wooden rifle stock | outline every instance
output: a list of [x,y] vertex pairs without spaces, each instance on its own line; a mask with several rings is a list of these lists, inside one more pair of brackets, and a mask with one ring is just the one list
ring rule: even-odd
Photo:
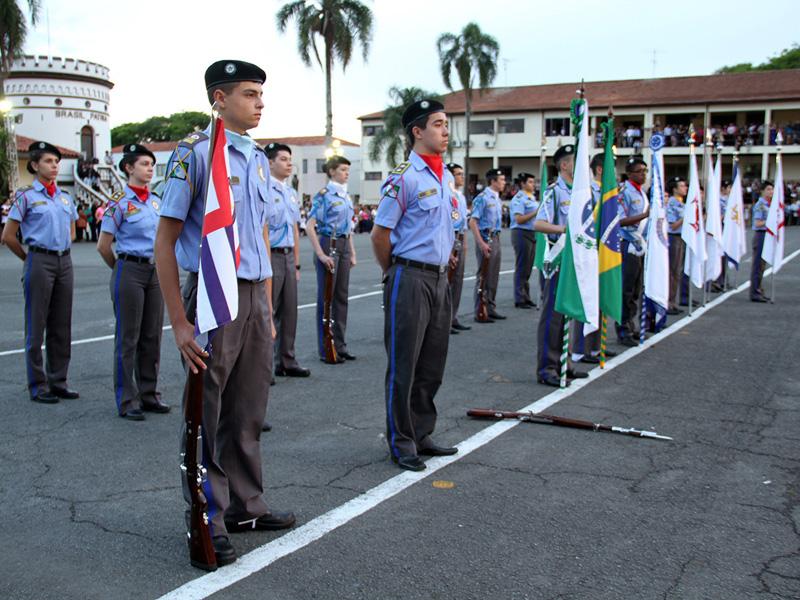
[[327,269],[325,280],[323,314],[323,349],[325,362],[331,364],[336,364],[338,361],[338,357],[335,347],[333,332],[332,305],[334,293],[336,271],[335,268],[337,257],[335,231],[330,238],[330,257],[334,262],[334,269]]
[[[457,235],[453,247],[452,255],[457,259],[459,259],[463,247],[463,243],[460,235]],[[449,285],[451,284],[456,270],[458,267],[457,265],[454,267],[449,267],[447,276]]]
[[211,536],[208,515],[208,502],[202,487],[206,474],[201,462],[202,439],[203,393],[203,371],[194,374],[189,368],[187,396],[184,409],[185,429],[184,460],[182,468],[186,477],[191,499],[190,518],[190,528],[188,534],[190,561],[193,566],[208,571],[217,570],[217,564]]
[[483,255],[479,274],[478,285],[478,308],[476,316],[476,320],[483,322],[489,321],[488,299],[486,293],[486,279],[489,267],[489,256]]

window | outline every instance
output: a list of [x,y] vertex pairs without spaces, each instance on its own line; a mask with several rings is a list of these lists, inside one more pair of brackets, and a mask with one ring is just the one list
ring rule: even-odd
[[551,118],[545,119],[545,127],[546,135],[552,137],[570,135],[570,120],[567,116],[563,118]]
[[365,137],[374,136],[380,134],[384,129],[384,125],[367,125],[363,127],[363,131],[362,135]]
[[166,169],[166,164],[157,164],[156,167],[156,177],[164,178]]
[[498,132],[502,134],[507,133],[525,133],[525,120],[522,118],[517,118],[513,119],[498,119]]
[[60,106],[64,103],[63,102],[62,99],[58,98],[56,98],[54,102],[55,102],[55,105]]
[[91,102],[87,100],[85,103],[85,106],[87,109],[91,107]]
[[494,120],[480,120],[478,121],[471,121],[470,126],[470,134],[483,134],[494,135]]
[[316,159],[316,173],[325,173],[325,167],[326,159]]
[[380,181],[382,178],[382,174],[379,170],[378,172],[366,172],[364,173],[364,177],[365,181]]
[[302,159],[302,174],[307,174],[308,172],[308,159]]
[[30,98],[26,97],[24,97],[23,100],[23,104],[25,105],[29,105],[30,103]]

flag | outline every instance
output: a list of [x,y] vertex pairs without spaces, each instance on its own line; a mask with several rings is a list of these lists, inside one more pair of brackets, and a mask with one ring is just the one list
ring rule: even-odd
[[573,109],[578,118],[580,126],[577,138],[577,152],[575,158],[571,199],[567,218],[566,241],[561,262],[561,268],[556,296],[555,310],[569,317],[587,324],[584,330],[585,335],[599,328],[598,281],[598,256],[592,203],[591,176],[589,164],[589,129],[588,104],[585,100],[573,101]]
[[613,119],[609,118],[602,126],[605,135],[603,171],[601,185],[600,201],[595,208],[597,212],[595,220],[597,224],[599,287],[599,305],[601,312],[617,322],[622,321],[622,260],[620,250],[620,232],[618,210],[618,193],[613,145],[614,141],[614,130]]
[[238,233],[230,184],[230,170],[226,136],[222,119],[216,117],[212,122],[212,145],[209,150],[211,156],[202,230],[198,279],[196,320],[195,327],[196,335],[200,335],[233,321],[238,314],[238,286],[236,274],[240,259]]
[[[535,235],[535,247],[534,266],[541,273],[543,272],[544,262],[547,246],[547,237],[541,232],[537,231]],[[541,203],[543,202],[548,180],[547,173],[547,163],[544,153],[541,157],[540,188],[539,201],[540,203],[539,208],[541,208]]]
[[729,263],[738,270],[741,259],[747,252],[747,246],[743,207],[743,195],[741,177],[741,171],[734,160],[734,178],[724,217],[722,240],[723,251]]
[[706,281],[714,281],[719,278],[722,273],[722,260],[724,252],[722,244],[722,227],[720,207],[721,163],[721,157],[718,157],[714,168],[708,170],[708,177],[706,187],[706,222],[705,226],[707,235],[706,240],[706,260],[705,277]]
[[774,194],[768,210],[766,222],[766,234],[761,258],[773,266],[773,273],[777,273],[781,268],[784,256],[785,234],[785,195],[781,155],[778,153],[776,175],[774,185]]
[[702,287],[704,283],[703,278],[703,272],[706,250],[705,234],[702,213],[701,191],[698,173],[696,156],[692,147],[690,158],[690,173],[688,193],[684,214],[681,236],[686,244],[686,251],[684,269],[684,273],[690,277],[691,283],[698,287]]
[[664,140],[662,134],[653,134],[651,138],[652,162],[653,169],[651,198],[647,234],[647,250],[645,254],[644,275],[644,293],[647,299],[666,310],[669,302],[669,244],[667,234],[667,224],[664,197],[664,174],[663,159],[660,150],[664,145]]

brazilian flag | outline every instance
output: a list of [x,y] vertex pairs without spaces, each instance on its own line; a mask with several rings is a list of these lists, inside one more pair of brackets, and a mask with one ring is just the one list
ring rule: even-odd
[[603,171],[601,185],[601,196],[596,208],[597,214],[596,218],[599,255],[598,265],[599,275],[599,305],[601,312],[617,322],[621,322],[622,304],[622,260],[620,250],[620,230],[618,218],[618,190],[613,149],[614,132],[613,119],[609,118],[602,126],[605,135]]

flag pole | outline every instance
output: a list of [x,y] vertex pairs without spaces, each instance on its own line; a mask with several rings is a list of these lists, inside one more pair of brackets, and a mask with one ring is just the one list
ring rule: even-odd
[[[781,154],[782,150],[782,146],[783,138],[782,133],[779,129],[776,136],[776,177],[778,168],[781,164],[782,158]],[[770,303],[775,303],[775,290],[776,268],[773,264],[771,279],[771,288]],[[783,177],[780,182],[775,181],[776,185],[779,184],[783,187]],[[780,233],[778,229],[776,237],[776,247],[777,245],[777,238]],[[777,247],[774,253],[777,254]],[[780,210],[780,205],[777,209]]]
[[[706,128],[706,141],[704,151],[704,162],[705,180],[706,184],[713,180],[713,143],[710,129]],[[710,293],[708,277],[708,252],[703,264],[703,295],[702,306],[706,306]],[[712,190],[706,189],[704,196],[704,200],[703,207],[705,211],[704,217],[707,218],[708,212],[708,202],[709,194],[712,194]],[[707,243],[708,237],[707,227],[706,229],[706,238],[703,242]],[[716,181],[713,185],[719,185]]]
[[[607,317],[605,313],[601,313],[601,343],[599,360],[600,360],[599,365],[601,369],[605,369],[607,345]],[[604,201],[602,195],[602,184],[601,187],[601,192],[599,200],[598,221],[600,221],[600,216],[602,213],[602,206]],[[613,118],[613,106],[609,106],[607,114],[609,124]],[[598,238],[601,234],[598,228]],[[609,135],[608,130],[605,135]],[[598,252],[600,247],[598,243]]]
[[[688,316],[692,317],[693,301],[693,284],[691,276],[691,268],[688,278]],[[695,137],[695,130],[693,125],[690,121],[689,131],[690,137],[690,166],[693,159],[694,161],[696,140]],[[691,249],[687,247],[686,251],[691,253]]]
[[[733,157],[732,172],[732,182],[734,182],[738,173],[738,165],[739,157],[738,146],[735,146]],[[738,288],[738,281],[741,258],[740,256],[737,262],[734,274],[734,284],[733,289]],[[743,220],[744,216],[743,214],[738,217]],[[737,251],[737,255],[740,253]],[[730,197],[729,200],[730,203]]]
[[[540,176],[539,209],[544,201],[544,195],[548,185],[547,178],[547,172],[546,157],[547,145],[546,132],[543,124],[542,131],[540,161]],[[535,277],[538,283],[539,294],[538,295],[538,305],[544,306],[544,289],[543,282],[544,280],[541,268],[535,268],[538,272]],[[534,237],[538,244],[545,246],[540,250],[537,245],[537,252],[546,252],[547,248],[547,237],[543,235],[539,235]]]

